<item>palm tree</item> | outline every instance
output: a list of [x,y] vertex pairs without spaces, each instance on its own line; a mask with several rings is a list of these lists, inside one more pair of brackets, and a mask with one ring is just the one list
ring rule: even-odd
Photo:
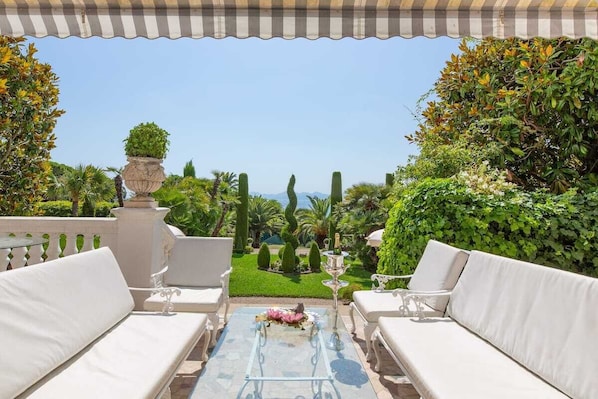
[[279,232],[282,226],[283,212],[282,207],[278,201],[266,199],[260,196],[250,196],[249,201],[248,215],[249,233],[252,240],[252,245],[255,249],[259,247],[261,235],[264,233],[274,234]]
[[111,167],[107,167],[106,170],[108,172],[114,173],[115,175],[113,179],[116,192],[116,196],[119,206],[122,207],[124,206],[124,192],[125,192],[123,183],[122,174],[123,168]]
[[87,184],[87,175],[88,177],[87,167],[81,164],[79,164],[70,171],[65,175],[65,185],[70,195],[72,203],[71,214],[74,217],[78,216],[79,202],[83,195]]
[[310,204],[308,209],[299,209],[297,213],[298,215],[301,232],[305,235],[312,235],[320,248],[323,248],[324,244],[324,239],[328,236],[328,232],[330,215],[330,198],[321,199],[317,197],[308,196]]
[[220,235],[220,232],[224,226],[225,219],[229,213],[237,203],[237,197],[238,181],[235,173],[229,172],[222,172],[215,170],[211,172],[214,176],[212,188],[210,192],[210,196],[212,204],[217,205],[220,210],[219,216],[212,232],[211,236],[215,237]]

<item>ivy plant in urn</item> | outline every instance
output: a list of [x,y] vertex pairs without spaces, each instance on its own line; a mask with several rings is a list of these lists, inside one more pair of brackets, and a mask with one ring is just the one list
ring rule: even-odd
[[151,196],[152,193],[159,189],[166,178],[162,164],[162,161],[166,154],[170,143],[168,139],[169,133],[152,122],[140,124],[131,129],[128,136],[124,141],[128,163],[125,167],[122,174],[126,187],[134,192],[135,196],[130,200],[125,202],[125,207],[146,208],[155,208],[158,204]]

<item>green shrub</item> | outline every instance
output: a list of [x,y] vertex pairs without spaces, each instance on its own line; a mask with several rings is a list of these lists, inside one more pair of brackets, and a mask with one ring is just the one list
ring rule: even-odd
[[110,211],[115,208],[118,207],[118,203],[109,202],[105,201],[100,201],[95,204],[95,216],[98,217],[109,217],[110,215]]
[[282,260],[284,251],[285,250],[285,246],[284,245],[280,247],[278,251],[278,257],[281,261]]
[[270,251],[269,247],[267,243],[263,243],[260,248],[258,255],[257,262],[259,270],[260,269],[268,269],[270,266]]
[[94,217],[95,215],[95,210],[93,204],[87,199],[83,200],[83,204],[79,213],[79,216],[86,217]]
[[309,253],[309,262],[310,270],[315,273],[320,272],[321,270],[321,255],[319,249],[319,248],[316,242],[312,242]]
[[343,288],[339,291],[339,296],[343,302],[344,303],[349,303],[353,300],[352,299],[353,292],[358,291],[363,289],[361,285],[354,283],[350,283],[347,287]]
[[294,273],[296,264],[296,259],[295,252],[293,247],[290,243],[286,243],[284,247],[281,268],[284,273]]
[[141,123],[130,130],[129,135],[124,141],[125,145],[125,153],[127,156],[148,157],[163,159],[167,153],[170,143],[168,139],[169,133],[152,122],[147,123]]
[[405,193],[391,210],[379,254],[380,258],[378,272],[389,274],[410,274],[414,269],[429,239],[433,239],[468,250],[473,249],[522,260],[560,268],[593,276],[598,275],[598,259],[595,255],[598,251],[598,192],[578,194],[572,191],[561,195],[555,195],[544,192],[524,192],[514,189],[501,193],[476,193],[463,182],[452,179],[437,179],[424,181]]
[[44,202],[40,202],[37,206],[38,210],[37,214],[41,216],[67,217],[71,217],[72,203],[69,201],[48,201]]

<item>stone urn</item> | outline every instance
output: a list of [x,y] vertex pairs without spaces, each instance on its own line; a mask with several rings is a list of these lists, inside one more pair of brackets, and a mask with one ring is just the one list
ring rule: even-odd
[[126,187],[135,193],[134,197],[124,203],[124,207],[141,208],[155,208],[159,205],[151,196],[152,193],[159,189],[166,178],[162,164],[162,159],[146,157],[140,157],[128,156],[128,163],[123,170],[122,175]]

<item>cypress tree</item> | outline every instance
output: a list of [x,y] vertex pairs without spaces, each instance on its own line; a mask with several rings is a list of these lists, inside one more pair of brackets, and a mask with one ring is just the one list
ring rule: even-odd
[[194,165],[193,166],[192,159],[185,164],[183,172],[183,177],[191,177],[195,178],[196,177]]
[[394,183],[394,174],[390,173],[386,173],[386,181],[385,179],[386,186],[388,186],[392,187]]
[[[342,201],[342,187],[341,172],[335,171],[332,176],[331,190],[330,199],[330,206],[331,214],[334,209],[334,205]],[[329,226],[329,232],[328,236],[329,240],[328,249],[331,250],[333,249],[335,233],[336,233],[336,223],[331,215]]]
[[248,241],[249,230],[248,225],[248,211],[249,201],[248,178],[247,173],[240,173],[238,180],[238,190],[239,202],[236,207],[236,222],[234,244],[234,249],[236,253],[243,253]]
[[321,257],[320,253],[319,248],[316,242],[312,242],[309,253],[309,260],[310,270],[315,273],[320,272],[321,270]]
[[259,251],[257,261],[259,270],[260,269],[268,269],[270,266],[270,252],[268,244],[264,242],[261,246]]

